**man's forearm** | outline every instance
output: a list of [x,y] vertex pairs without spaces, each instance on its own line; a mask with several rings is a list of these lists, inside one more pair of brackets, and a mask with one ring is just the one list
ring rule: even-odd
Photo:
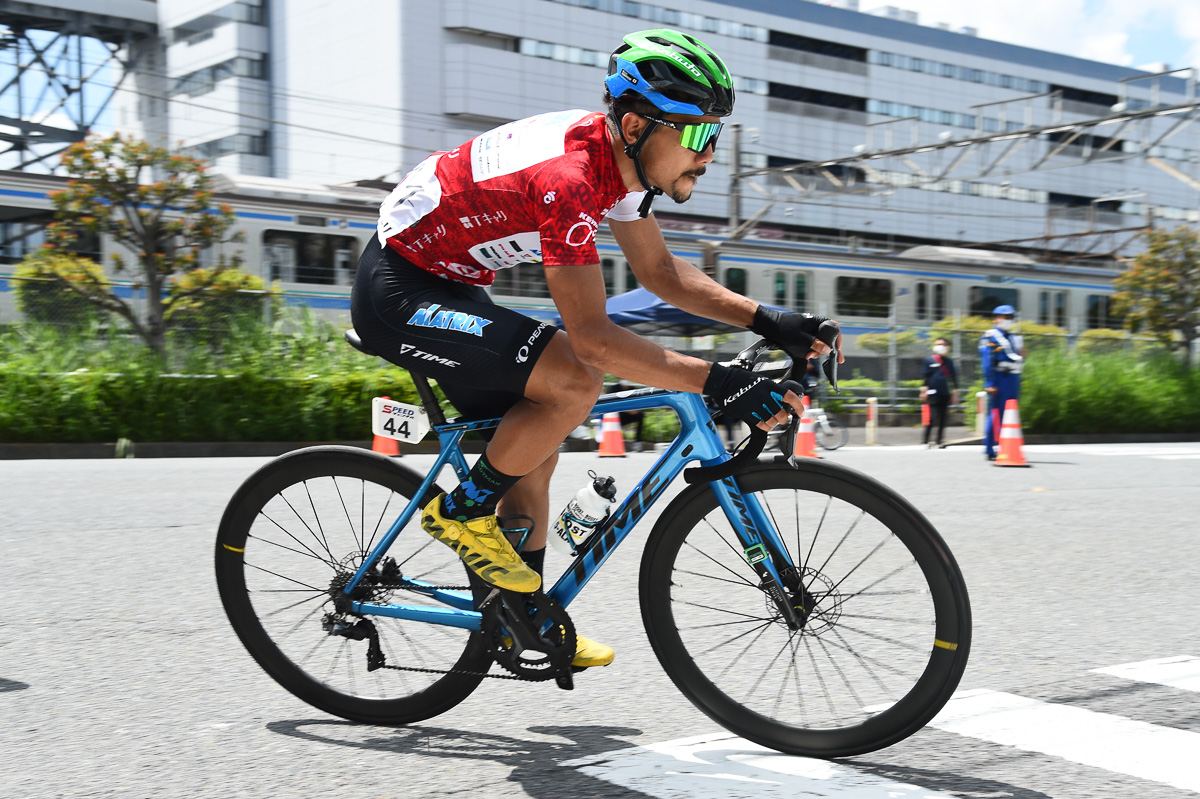
[[670,263],[657,267],[653,273],[643,278],[643,283],[647,289],[672,305],[690,313],[745,329],[751,325],[759,303],[722,286],[710,278],[693,265],[674,256]]

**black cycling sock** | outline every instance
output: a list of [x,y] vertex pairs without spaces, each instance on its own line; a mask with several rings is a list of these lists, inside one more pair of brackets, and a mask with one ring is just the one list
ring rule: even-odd
[[463,521],[493,514],[499,501],[508,490],[520,480],[522,476],[511,476],[498,471],[489,463],[485,452],[469,473],[467,479],[443,499],[443,514],[457,521]]

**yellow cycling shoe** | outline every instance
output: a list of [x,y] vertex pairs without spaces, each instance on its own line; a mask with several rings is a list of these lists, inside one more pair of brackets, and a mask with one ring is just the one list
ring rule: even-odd
[[576,634],[577,644],[576,653],[572,662],[572,666],[583,668],[590,667],[606,666],[612,663],[615,657],[614,651],[611,647]]
[[441,513],[443,493],[430,502],[422,513],[421,526],[429,535],[448,546],[460,556],[468,567],[484,581],[503,589],[523,593],[535,592],[541,585],[541,576],[523,561],[502,533],[497,517],[493,515],[471,519],[464,522],[445,518]]

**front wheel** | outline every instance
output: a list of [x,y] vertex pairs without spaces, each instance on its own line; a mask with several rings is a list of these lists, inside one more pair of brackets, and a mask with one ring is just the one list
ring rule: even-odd
[[848,429],[841,423],[827,416],[818,421],[815,427],[815,435],[817,443],[825,450],[835,450],[845,445],[848,440]]
[[710,486],[696,486],[676,499],[660,518],[649,538],[640,573],[641,611],[650,641],[668,676],[697,707],[726,728],[756,743],[791,754],[819,757],[850,756],[892,745],[923,727],[950,698],[966,666],[971,634],[970,608],[965,584],[950,551],[929,522],[903,498],[873,479],[837,464],[802,458],[795,467],[758,467],[735,477],[746,499],[756,498],[783,541],[800,577],[784,590],[804,622],[799,630],[788,629],[774,600],[763,589]]
[[[323,711],[355,721],[378,724],[410,723],[434,716],[457,705],[477,687],[492,661],[483,635],[463,629],[378,616],[358,617],[348,612],[342,600],[347,583],[420,487],[420,476],[385,456],[346,447],[325,446],[298,450],[272,461],[246,480],[232,498],[221,521],[216,546],[217,584],[227,616],[243,644],[262,668],[291,693]],[[455,588],[468,586],[465,567],[453,552],[427,535],[418,525],[419,509],[394,541],[389,554],[392,560],[372,568],[356,590],[353,599],[386,603],[439,605],[418,591],[405,588],[413,581]],[[437,494],[433,488],[421,501],[422,506]]]

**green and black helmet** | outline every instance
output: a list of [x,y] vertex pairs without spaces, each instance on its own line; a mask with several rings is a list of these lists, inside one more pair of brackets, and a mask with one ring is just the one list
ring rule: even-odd
[[734,92],[731,76],[720,58],[695,37],[669,29],[651,29],[628,34],[610,57],[606,85],[612,97],[617,98],[631,92],[643,97],[663,112],[700,116],[708,115],[724,117],[731,114],[734,106]]

